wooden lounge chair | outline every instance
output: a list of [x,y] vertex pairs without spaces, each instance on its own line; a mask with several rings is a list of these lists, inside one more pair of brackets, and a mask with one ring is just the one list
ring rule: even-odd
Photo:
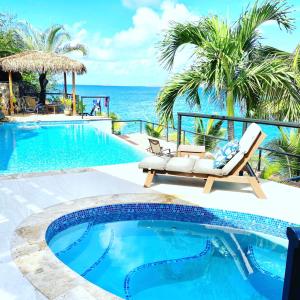
[[264,193],[256,176],[252,174],[243,176],[241,175],[247,168],[247,164],[266,136],[257,124],[253,123],[248,128],[241,139],[239,145],[239,150],[235,156],[230,160],[225,165],[222,169],[218,169],[214,168],[214,159],[199,158],[177,157],[172,158],[164,157],[147,157],[139,164],[139,168],[148,173],[144,186],[146,187],[150,187],[154,177],[157,174],[165,174],[181,176],[198,177],[206,180],[203,193],[209,193],[211,190],[213,185],[216,181],[236,183],[245,183],[250,185],[258,198],[266,198]]
[[150,146],[147,150],[148,151],[149,151],[155,155],[159,156],[168,155],[166,156],[171,156],[171,149],[167,148],[165,149],[160,145],[160,141],[155,139],[148,138]]
[[32,113],[36,112],[37,108],[37,99],[35,97],[29,96],[24,96],[23,99],[23,111],[26,112]]

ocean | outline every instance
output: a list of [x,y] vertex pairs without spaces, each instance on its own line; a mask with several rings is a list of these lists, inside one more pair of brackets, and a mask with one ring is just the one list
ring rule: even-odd
[[[152,122],[158,122],[158,118],[155,109],[155,104],[160,87],[123,86],[108,86],[86,85],[76,85],[76,94],[83,96],[110,96],[110,111],[119,115],[120,119],[125,120],[140,119]],[[202,95],[201,102],[201,108],[191,108],[185,101],[183,97],[179,98],[176,102],[174,109],[175,126],[176,126],[177,116],[177,112],[196,112],[210,114],[226,115],[226,110]],[[279,132],[277,128],[272,126],[263,126],[263,130],[267,133],[268,136],[267,141],[277,136]],[[183,129],[189,130],[193,130],[194,126],[194,120],[191,118],[183,118]],[[130,124],[132,125],[127,125],[122,129],[123,133],[128,133],[136,131],[139,129],[139,124]],[[84,102],[86,105],[86,111],[90,112],[93,105],[93,98],[89,99],[85,99]],[[242,132],[242,124],[236,124],[236,134],[238,138]],[[236,109],[236,116],[242,116],[243,114],[241,108],[237,106]],[[63,85],[58,85],[58,90],[63,91]],[[68,92],[71,93],[71,87],[69,84],[68,88]],[[103,112],[105,110],[104,105],[102,105]],[[226,125],[224,122],[224,128]]]

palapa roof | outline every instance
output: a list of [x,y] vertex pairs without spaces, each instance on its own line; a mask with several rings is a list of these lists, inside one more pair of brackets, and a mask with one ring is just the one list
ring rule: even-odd
[[63,55],[58,54],[49,52],[37,51],[25,51],[6,57],[0,58],[0,67],[3,71],[10,72],[8,71],[17,72],[37,72],[41,73],[45,72],[49,72],[53,73],[74,72],[78,74],[82,74],[86,72],[86,68],[85,65],[77,61]]

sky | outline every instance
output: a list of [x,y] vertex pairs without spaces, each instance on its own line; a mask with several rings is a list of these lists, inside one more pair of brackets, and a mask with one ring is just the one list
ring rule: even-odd
[[[109,0],[46,0],[42,1],[34,0],[14,0],[8,1],[0,0],[0,11],[16,15],[18,19],[28,21],[34,26],[42,30],[54,24],[63,24],[71,34],[73,43],[79,42],[85,44],[88,50],[88,55],[84,57],[78,53],[70,56],[83,62],[87,67],[88,73],[77,77],[78,84],[104,85],[161,86],[171,75],[162,68],[158,61],[158,53],[157,44],[161,38],[163,31],[167,29],[170,21],[184,22],[196,20],[200,17],[216,14],[232,22],[236,20],[240,14],[253,0]],[[300,0],[287,0],[289,5],[293,6],[293,13],[296,29],[291,33],[280,30],[276,24],[272,23],[267,24],[260,28],[265,44],[289,51],[293,51],[300,42]],[[174,72],[182,70],[188,64],[189,50],[187,49],[179,52],[176,58]]]

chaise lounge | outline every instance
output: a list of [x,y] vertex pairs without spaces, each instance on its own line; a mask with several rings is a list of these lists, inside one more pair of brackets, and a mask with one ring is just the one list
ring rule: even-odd
[[174,157],[172,158],[164,156],[159,157],[155,156],[147,157],[139,163],[139,168],[148,173],[144,186],[148,188],[150,187],[156,174],[163,174],[193,177],[198,177],[206,180],[203,193],[208,193],[210,192],[215,181],[250,184],[257,197],[262,199],[266,198],[264,193],[257,178],[253,173],[243,176],[243,172],[247,170],[247,164],[266,136],[262,131],[260,126],[254,123],[252,123],[247,129],[238,144],[237,152],[221,167],[216,167],[216,158],[203,158],[181,157]]

